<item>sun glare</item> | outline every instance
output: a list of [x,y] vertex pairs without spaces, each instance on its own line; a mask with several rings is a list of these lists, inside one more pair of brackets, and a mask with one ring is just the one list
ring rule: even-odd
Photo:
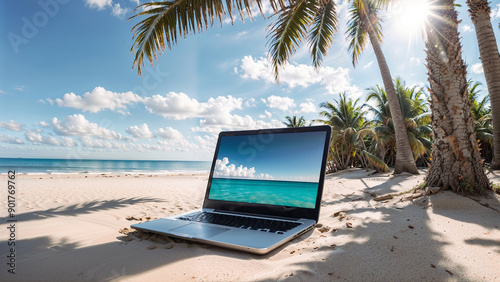
[[423,29],[428,16],[430,12],[430,5],[428,1],[424,0],[404,0],[400,1],[398,6],[394,7],[393,14],[394,23],[400,31],[401,33],[406,34],[410,37],[420,36]]

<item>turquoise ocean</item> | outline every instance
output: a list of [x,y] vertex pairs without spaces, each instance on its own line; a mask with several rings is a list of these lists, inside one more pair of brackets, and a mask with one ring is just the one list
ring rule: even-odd
[[17,174],[40,174],[63,173],[107,173],[112,174],[129,173],[170,174],[193,173],[208,173],[210,170],[211,162],[203,161],[173,161],[129,160],[98,160],[56,159],[40,159],[18,158],[0,158],[0,174],[6,174],[10,170],[15,170]]
[[242,202],[266,204],[310,208],[315,208],[315,202],[317,195],[318,187],[318,183],[314,182],[281,181],[275,180],[255,180],[241,179],[213,178],[210,190],[209,199]]

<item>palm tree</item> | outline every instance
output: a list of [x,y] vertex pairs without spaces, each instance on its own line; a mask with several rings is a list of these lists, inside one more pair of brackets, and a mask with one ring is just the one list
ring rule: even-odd
[[[414,159],[421,165],[427,165],[429,161],[427,156],[430,156],[432,144],[430,140],[430,135],[431,131],[430,124],[430,116],[423,88],[413,87],[407,87],[402,79],[396,78],[394,82],[401,110],[403,114],[407,133]],[[371,144],[371,150],[389,165],[393,165],[395,161],[395,137],[394,124],[388,104],[387,95],[385,90],[378,85],[368,89],[367,101],[375,100],[375,107],[368,104],[364,104],[374,115],[374,121],[375,126],[373,129],[377,134],[377,140]]]
[[[175,44],[178,37],[186,38],[190,33],[201,32],[205,29],[213,26],[215,22],[222,23],[227,13],[232,17],[232,10],[237,9],[243,21],[244,12],[251,17],[251,9],[254,4],[261,8],[262,0],[249,1],[245,0],[209,1],[180,0],[150,3],[145,3],[139,6],[146,10],[132,17],[141,16],[149,16],[133,27],[135,41],[131,51],[136,53],[134,62],[134,66],[138,66],[139,74],[144,63],[144,55],[152,63],[159,53]],[[303,40],[307,40],[310,48],[313,64],[316,68],[320,67],[331,45],[338,26],[338,17],[335,0],[298,0],[290,1],[286,4],[284,0],[269,0],[276,13],[276,22],[269,27],[269,52],[276,80],[280,69],[287,64]],[[396,108],[393,112],[396,124],[398,155],[395,173],[406,171],[418,174],[415,163],[411,155],[411,149],[405,132],[403,118]],[[383,3],[390,0],[353,0],[358,7],[364,27],[368,27],[368,35],[373,33],[366,9],[374,8],[374,2]],[[385,82],[391,83],[390,74],[386,63],[378,44],[379,37],[370,35]],[[392,109],[397,103],[395,95],[391,91],[389,95]]]
[[357,166],[368,167],[368,161],[379,171],[389,171],[388,167],[374,156],[366,152],[366,147],[364,143],[363,136],[375,136],[375,133],[368,127],[369,123],[365,119],[366,112],[361,110],[361,106],[358,106],[359,99],[354,100],[347,98],[345,93],[340,93],[340,99],[332,102],[324,102],[320,104],[320,107],[325,109],[318,114],[326,119],[317,119],[316,122],[320,122],[332,126],[332,138],[329,161],[332,163],[330,171],[335,171]]
[[284,124],[288,127],[305,127],[305,120],[303,116],[299,117],[301,118],[296,118],[298,117],[294,115],[293,117],[287,116],[286,117],[286,121]]
[[493,157],[491,164],[491,169],[500,169],[500,110],[495,110],[500,107],[500,59],[499,52],[492,25],[490,15],[491,9],[488,0],[467,0],[466,2],[469,8],[469,14],[475,27],[479,48],[480,57],[483,67],[492,107],[493,135],[494,150]]
[[454,0],[438,0],[434,2],[438,8],[434,12],[435,16],[431,17],[426,28],[427,39],[426,44],[428,76],[430,91],[430,104],[432,112],[432,127],[433,141],[432,164],[426,177],[426,186],[448,188],[461,193],[469,193],[480,192],[482,188],[489,188],[490,184],[483,170],[483,163],[478,148],[467,90],[466,67],[462,58],[461,46],[458,28],[457,12],[455,11]]
[[361,53],[366,47],[368,38],[374,50],[382,77],[385,89],[394,127],[396,148],[395,169],[395,174],[403,172],[409,172],[415,174],[419,174],[415,161],[413,157],[410,142],[406,130],[403,114],[399,105],[398,99],[387,62],[380,46],[380,42],[382,37],[380,21],[378,15],[379,10],[375,5],[374,1],[368,0],[362,0],[358,1],[354,1],[351,7],[351,18],[348,23],[348,28],[347,33],[350,40],[349,49],[352,54],[352,63],[355,66]]
[[478,97],[481,91],[477,88],[482,84],[479,82],[474,82],[470,80],[468,82],[468,97],[471,104],[471,112],[474,118],[475,124],[474,130],[475,130],[478,142],[480,148],[481,156],[485,161],[485,162],[490,163],[493,159],[493,134],[492,121],[491,108],[486,107],[489,101],[489,96],[487,95],[480,101],[478,101]]

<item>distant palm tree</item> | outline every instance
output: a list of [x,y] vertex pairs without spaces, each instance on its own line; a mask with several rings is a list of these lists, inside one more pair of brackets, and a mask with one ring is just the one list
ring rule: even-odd
[[364,143],[363,136],[375,136],[375,133],[368,127],[369,123],[364,118],[366,112],[361,110],[361,107],[358,105],[359,99],[354,100],[347,98],[345,93],[340,93],[340,99],[332,102],[322,102],[319,107],[326,109],[320,112],[320,115],[326,119],[317,119],[316,121],[332,126],[332,138],[329,161],[331,162],[330,171],[335,171],[357,166],[368,167],[369,165],[368,160],[378,171],[388,171],[388,167],[374,156],[370,154],[364,154],[366,147]]
[[403,114],[398,104],[398,98],[386,60],[380,45],[382,39],[382,35],[379,14],[379,7],[375,6],[377,1],[371,0],[360,0],[353,1],[350,12],[351,17],[348,23],[348,28],[347,33],[350,40],[349,49],[352,54],[352,63],[355,66],[361,53],[366,48],[369,39],[375,53],[383,81],[388,103],[390,109],[395,135],[396,152],[394,173],[409,172],[415,174],[419,174],[415,161],[412,154],[412,148],[407,133]]
[[475,27],[476,34],[478,43],[481,63],[482,63],[492,107],[493,135],[494,149],[492,162],[490,167],[493,169],[500,169],[500,56],[491,21],[491,9],[488,0],[467,0],[466,2],[469,8],[469,14]]
[[486,161],[484,162],[490,163],[493,159],[493,132],[492,121],[491,108],[488,108],[487,105],[489,101],[489,95],[484,96],[480,102],[478,99],[481,91],[477,88],[482,84],[479,82],[474,82],[469,80],[468,94],[469,100],[471,103],[471,112],[474,118],[475,124],[474,128],[478,141],[481,152],[481,157]]
[[[397,78],[394,82],[400,106],[404,117],[407,134],[411,146],[414,159],[421,165],[427,165],[432,148],[430,139],[431,128],[430,127],[430,112],[429,114],[425,94],[422,88],[415,87],[407,87],[401,79]],[[376,126],[372,129],[377,133],[378,139],[371,144],[371,149],[382,160],[388,164],[393,165],[395,161],[395,136],[394,125],[387,99],[387,95],[384,89],[377,85],[377,86],[368,89],[367,101],[375,101],[375,106],[365,104],[364,106],[374,113],[374,118],[373,122]]]
[[287,116],[286,117],[286,121],[284,124],[288,127],[305,127],[305,120],[303,116],[299,117],[301,118],[296,118],[298,117],[294,115],[293,117]]
[[442,187],[442,189],[450,189],[462,193],[476,193],[481,192],[483,188],[490,188],[489,181],[483,169],[483,161],[479,152],[474,129],[473,119],[467,94],[466,66],[462,58],[462,47],[458,29],[458,21],[454,0],[437,0],[433,2],[439,8],[434,10],[434,16],[430,17],[426,29],[427,39],[425,43],[427,58],[427,63],[430,98],[430,105],[432,112],[432,131],[433,141],[432,164],[426,177],[426,185],[432,187]]

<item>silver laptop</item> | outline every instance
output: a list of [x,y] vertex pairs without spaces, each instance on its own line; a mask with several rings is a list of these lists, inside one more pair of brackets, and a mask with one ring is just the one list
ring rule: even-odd
[[313,126],[307,127],[225,132],[221,132],[218,139],[202,209],[178,215],[132,225],[136,229],[238,250],[259,254],[265,254],[288,241],[301,235],[314,227],[318,220],[331,130],[330,126]]

